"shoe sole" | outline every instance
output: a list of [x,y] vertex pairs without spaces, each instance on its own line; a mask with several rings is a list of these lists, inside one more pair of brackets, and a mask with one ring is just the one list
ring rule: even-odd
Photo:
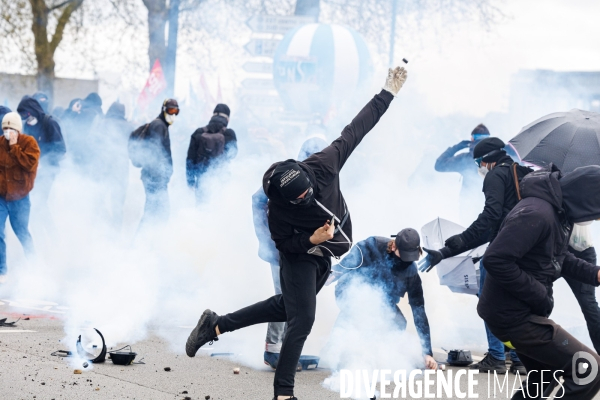
[[211,316],[212,312],[210,309],[206,309],[203,313],[198,322],[196,326],[192,331],[189,336],[186,343],[186,353],[188,357],[194,357],[201,346],[197,346],[197,341],[198,333],[205,321]]

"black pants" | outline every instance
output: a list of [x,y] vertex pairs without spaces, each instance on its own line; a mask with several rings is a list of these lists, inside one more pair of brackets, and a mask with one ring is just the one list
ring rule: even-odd
[[[578,302],[585,319],[590,337],[596,352],[600,355],[600,308],[596,299],[595,286],[583,283],[570,278],[563,277],[570,287]],[[569,251],[579,258],[596,265],[596,254],[595,249],[591,247],[581,252],[578,252],[569,246]]]
[[280,275],[282,294],[273,296],[265,300],[239,310],[233,313],[219,317],[217,324],[221,333],[232,331],[255,324],[271,322],[287,322],[288,326],[283,342],[274,379],[274,393],[276,397],[280,395],[293,395],[294,383],[296,369],[305,341],[311,330],[315,319],[316,309],[316,295],[324,285],[330,273],[331,261],[329,257],[321,257],[305,254],[280,253]]
[[528,380],[522,384],[523,391],[518,391],[513,395],[512,400],[547,398],[543,396],[546,389],[550,390],[555,382],[553,376],[555,371],[563,371],[558,373],[564,378],[563,389],[559,388],[557,396],[565,400],[591,400],[600,389],[600,372],[590,382],[583,385],[576,383],[576,379],[581,377],[573,374],[573,358],[576,353],[581,352],[588,353],[593,360],[583,360],[600,365],[600,357],[593,351],[578,341],[561,327],[548,318],[533,315],[527,320],[515,327],[495,327],[487,321],[490,329],[498,338],[504,342],[510,341],[528,372]]

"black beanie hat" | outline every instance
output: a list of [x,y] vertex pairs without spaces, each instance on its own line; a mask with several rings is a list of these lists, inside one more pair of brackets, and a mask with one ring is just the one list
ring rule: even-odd
[[504,150],[505,144],[502,140],[496,137],[492,137],[486,138],[478,142],[473,151],[473,159],[482,158],[482,161],[489,162],[493,162],[498,160],[502,156],[506,154]]
[[305,171],[301,168],[295,160],[287,160],[280,163],[274,170],[270,180],[270,184],[274,185],[279,191],[284,199],[289,201],[297,199],[302,193],[308,189],[311,185],[309,178]]
[[213,112],[213,114],[225,114],[228,118],[230,115],[230,108],[225,104],[220,103],[219,105],[218,103]]

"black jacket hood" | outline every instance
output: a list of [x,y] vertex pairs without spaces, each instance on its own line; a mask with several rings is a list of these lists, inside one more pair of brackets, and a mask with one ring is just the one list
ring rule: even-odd
[[38,119],[38,122],[42,120],[45,114],[41,106],[37,100],[32,97],[28,96],[24,96],[21,100],[17,108],[17,112],[23,117],[24,115],[29,114],[33,116]]
[[548,202],[558,211],[563,212],[563,198],[562,189],[559,181],[561,177],[561,172],[553,165],[551,163],[547,169],[531,172],[523,178],[520,184],[520,190],[522,198],[533,197],[539,198]]
[[547,201],[559,212],[564,212],[567,220],[572,223],[591,221],[600,218],[600,166],[589,166],[577,168],[572,172],[564,176],[552,163],[548,168],[533,172],[524,177],[520,185],[522,197],[536,197]]
[[293,205],[283,197],[277,188],[273,185],[271,185],[270,179],[276,167],[285,163],[296,163],[308,176],[314,191],[315,198],[318,193],[318,188],[316,184],[316,178],[313,170],[307,164],[291,159],[290,159],[272,164],[263,176],[263,189],[269,200],[280,205],[284,205],[291,208],[297,208],[297,206]]
[[7,107],[3,106],[0,105],[0,123],[5,114],[11,112],[11,109]]
[[563,204],[567,217],[569,221],[575,223],[595,220],[600,218],[600,166],[592,165],[578,168],[564,176],[560,181],[560,185],[562,189]]

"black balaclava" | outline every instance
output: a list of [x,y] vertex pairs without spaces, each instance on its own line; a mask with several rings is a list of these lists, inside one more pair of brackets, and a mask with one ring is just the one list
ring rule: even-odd
[[473,154],[473,158],[475,159],[483,157],[482,161],[487,162],[496,162],[505,155],[506,155],[506,151],[504,150],[505,144],[502,140],[496,137],[489,137],[478,142],[474,149]]
[[566,214],[568,220],[574,223],[592,221],[600,218],[600,166],[593,165],[593,166],[580,167],[562,177],[559,182],[562,190],[562,199]]
[[278,189],[284,199],[290,201],[294,200],[312,186],[308,176],[295,160],[287,160],[280,163],[274,170],[269,182]]

